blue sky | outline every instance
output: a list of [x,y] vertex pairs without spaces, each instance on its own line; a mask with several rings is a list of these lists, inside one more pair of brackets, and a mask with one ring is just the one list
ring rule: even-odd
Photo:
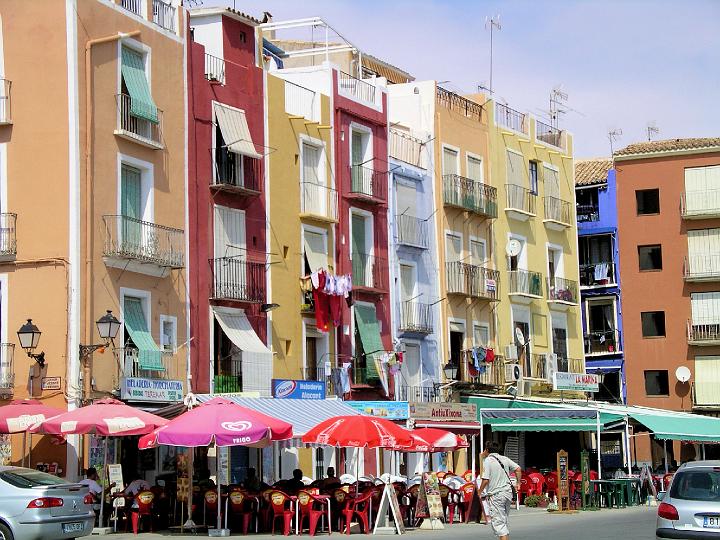
[[[613,0],[515,0],[511,1],[367,0],[236,0],[236,9],[260,17],[263,11],[271,12],[275,20],[320,16],[363,50],[404,69],[419,79],[437,79],[455,91],[473,92],[479,84],[489,84],[489,33],[485,28],[486,17],[500,15],[502,30],[495,33],[493,86],[498,98],[506,100],[511,107],[541,116],[548,107],[550,91],[559,84],[569,96],[568,104],[573,110],[561,117],[560,126],[575,135],[575,156],[579,158],[609,155],[608,130],[620,128],[623,132],[615,148],[646,139],[646,125],[652,121],[661,129],[658,138],[720,136],[720,31],[720,0],[653,1]],[[203,6],[232,5],[232,0],[204,0]]]

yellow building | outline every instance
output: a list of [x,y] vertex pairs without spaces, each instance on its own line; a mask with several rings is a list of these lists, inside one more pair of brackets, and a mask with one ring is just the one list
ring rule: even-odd
[[490,165],[492,184],[498,188],[498,219],[494,222],[495,260],[501,278],[500,301],[494,314],[497,326],[496,345],[507,363],[520,365],[524,381],[517,391],[523,395],[548,394],[551,390],[552,370],[584,373],[583,340],[579,302],[577,235],[575,213],[573,151],[571,135],[500,103],[490,101],[486,106],[490,119]]

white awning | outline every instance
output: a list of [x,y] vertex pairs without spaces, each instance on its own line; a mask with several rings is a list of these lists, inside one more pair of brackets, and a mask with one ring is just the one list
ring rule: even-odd
[[229,151],[257,159],[263,158],[255,149],[249,129],[245,113],[246,112],[225,106],[221,104],[215,103],[215,115],[223,137],[225,144]]
[[242,390],[246,392],[257,391],[262,396],[270,396],[271,392],[270,388],[273,375],[273,354],[256,334],[244,312],[239,310],[230,312],[213,308],[214,315],[225,334],[241,352],[242,382]]

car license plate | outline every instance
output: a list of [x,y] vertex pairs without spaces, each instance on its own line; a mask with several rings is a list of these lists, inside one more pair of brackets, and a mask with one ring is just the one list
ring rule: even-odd
[[703,525],[706,528],[720,528],[720,516],[704,516]]
[[62,525],[63,533],[79,532],[83,531],[84,527],[83,522],[74,522],[70,523],[63,523]]

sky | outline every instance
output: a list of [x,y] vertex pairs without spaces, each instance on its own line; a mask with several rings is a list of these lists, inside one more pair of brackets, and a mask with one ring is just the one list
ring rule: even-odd
[[[568,95],[566,113],[561,115],[559,126],[573,133],[576,158],[610,156],[609,131],[623,131],[613,144],[616,150],[634,142],[647,141],[647,125],[652,124],[661,130],[653,139],[720,136],[720,31],[720,1],[716,0],[490,0],[486,1],[454,0],[235,0],[236,9],[260,18],[265,10],[273,14],[273,21],[320,16],[357,47],[411,73],[418,80],[450,81],[442,85],[457,92],[476,92],[478,85],[488,86],[490,77],[490,35],[485,19],[499,16],[501,29],[493,34],[493,87],[497,99],[518,110],[546,118],[551,90],[559,86]],[[233,6],[233,0],[202,0],[201,7]]]

